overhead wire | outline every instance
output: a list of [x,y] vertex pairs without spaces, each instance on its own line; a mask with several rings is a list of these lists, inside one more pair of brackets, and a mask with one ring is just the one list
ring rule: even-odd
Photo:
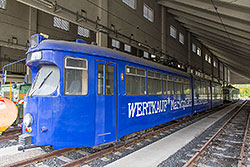
[[235,48],[235,47],[231,38],[226,28],[226,25],[224,23],[220,13],[219,14],[218,9],[215,4],[213,0],[211,0],[211,2],[220,20],[221,24],[222,24],[225,31],[227,35],[229,40],[230,40],[232,46]]

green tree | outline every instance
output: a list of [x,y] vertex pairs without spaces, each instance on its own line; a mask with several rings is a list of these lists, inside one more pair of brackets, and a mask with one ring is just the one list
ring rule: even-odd
[[236,85],[232,85],[235,87],[239,89],[240,91],[240,97],[246,98],[250,98],[250,84],[238,84]]

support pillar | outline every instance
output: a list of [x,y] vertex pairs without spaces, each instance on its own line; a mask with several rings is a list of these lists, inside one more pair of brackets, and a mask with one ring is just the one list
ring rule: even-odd
[[[35,9],[31,7],[29,7],[29,28],[28,35],[27,39],[29,40],[31,36],[32,35],[36,33],[37,33],[37,19],[38,21],[37,14],[37,9]],[[27,67],[27,71],[26,73],[28,76],[28,83],[31,83],[32,81],[32,74],[30,69],[28,68],[30,67]]]
[[191,42],[192,44],[191,39],[191,34],[188,30],[188,45],[187,50],[188,56],[187,54],[188,58],[187,59],[189,67],[188,68],[188,72],[191,73],[191,69],[190,69],[192,64],[191,63],[191,51],[192,53],[191,46]]
[[212,74],[212,79],[214,82],[214,68],[213,63],[214,59],[214,55],[212,55],[211,58],[211,62],[210,66],[211,64]]
[[[98,15],[100,19],[100,22],[99,23],[103,25],[108,27],[109,26],[108,23],[109,23],[108,16],[108,7],[109,3],[108,2],[110,1],[104,0],[99,0],[98,2],[101,7],[101,8],[97,9],[100,11],[98,11]],[[96,34],[96,43],[99,45],[97,46],[108,47],[108,34],[101,32],[103,31],[98,31]],[[102,27],[97,27],[100,28]]]
[[161,49],[165,54],[167,50],[167,21],[166,23],[167,17],[167,12],[166,7],[162,6],[161,7]]

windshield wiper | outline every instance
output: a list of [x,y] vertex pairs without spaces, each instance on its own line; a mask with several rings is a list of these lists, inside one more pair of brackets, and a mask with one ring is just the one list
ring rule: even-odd
[[52,70],[44,79],[40,85],[38,89],[40,89],[45,82],[53,72]]
[[38,89],[34,90],[30,96],[31,96],[38,90],[42,87],[45,82],[53,72],[52,70],[43,80],[39,86]]

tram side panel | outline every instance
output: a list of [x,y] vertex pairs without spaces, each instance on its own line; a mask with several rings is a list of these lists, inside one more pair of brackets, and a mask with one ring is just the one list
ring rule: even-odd
[[202,79],[193,77],[193,94],[194,98],[193,105],[193,111],[194,113],[203,111],[208,109],[211,108],[210,92],[209,85],[209,81],[203,80]]
[[[118,82],[120,86],[118,101],[118,139],[126,135],[142,130],[183,117],[192,114],[192,101],[191,90],[190,77],[173,74],[166,71],[162,71],[155,69],[130,63],[122,62],[119,65],[119,71],[118,75],[123,76],[123,80],[120,78]],[[149,93],[151,92],[149,84],[155,80],[155,84],[157,85],[156,76],[154,80],[152,76],[155,71],[155,76],[161,74],[163,80],[163,76],[170,78],[166,82],[172,83],[169,80],[176,78],[185,78],[189,85],[190,89],[189,90],[188,95],[182,94],[174,95],[175,84],[173,84],[173,92],[167,95],[168,90],[164,93],[165,90],[159,92]],[[165,82],[163,83],[161,79],[157,83],[161,83],[164,88],[165,86]],[[140,90],[136,90],[137,87]]]
[[213,108],[222,104],[223,104],[222,90],[222,86],[220,84],[213,82],[211,83],[212,95],[212,106]]

